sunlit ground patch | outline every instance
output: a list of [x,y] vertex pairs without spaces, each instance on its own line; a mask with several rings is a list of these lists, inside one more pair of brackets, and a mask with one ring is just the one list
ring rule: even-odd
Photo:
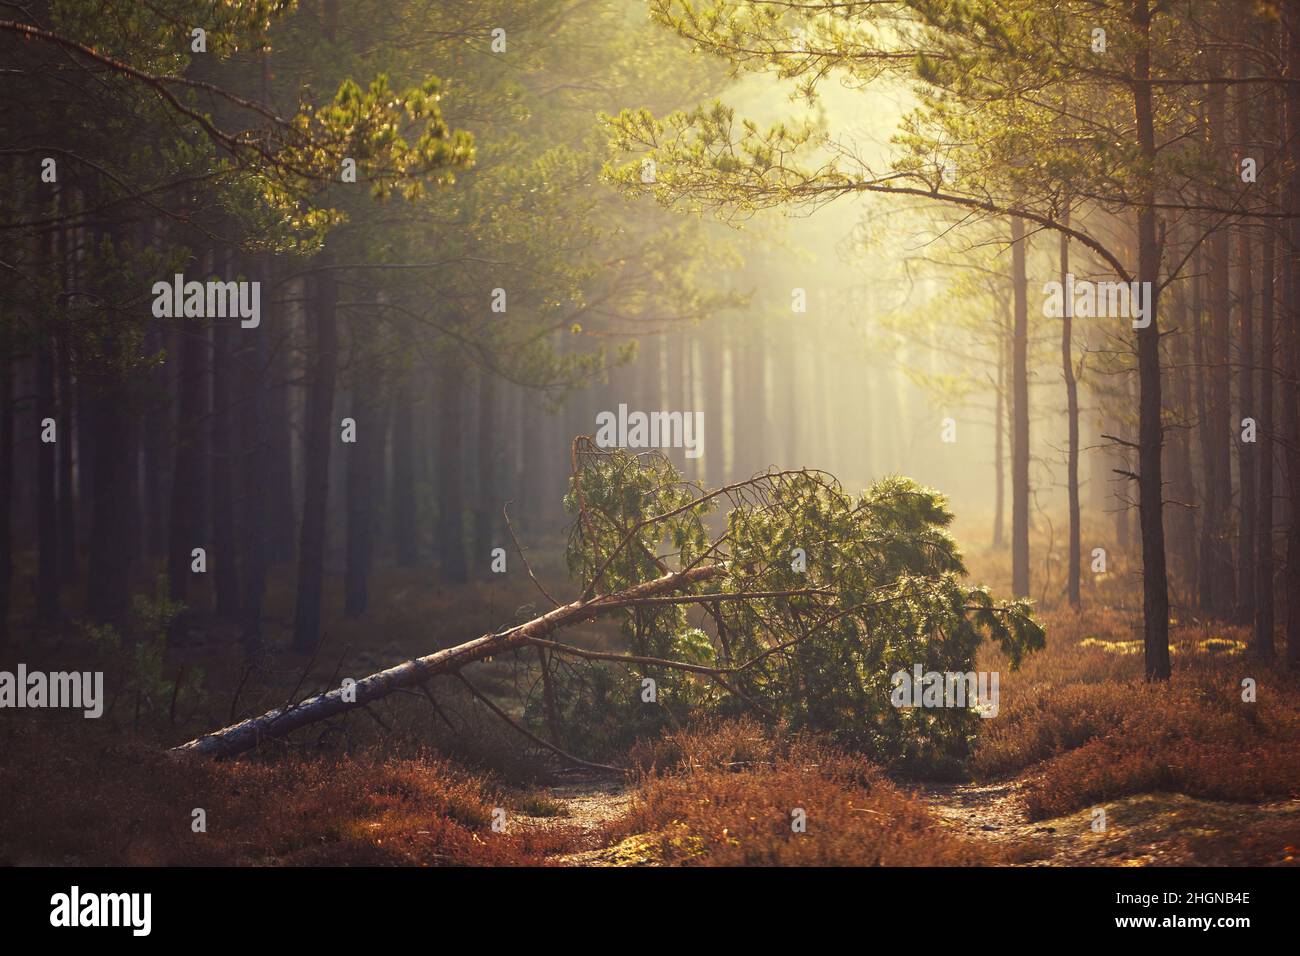
[[[1220,637],[1213,637],[1197,641],[1170,643],[1170,655],[1194,651],[1217,654],[1238,654],[1244,652],[1248,646],[1245,641]],[[1143,642],[1139,640],[1111,641],[1098,638],[1087,638],[1079,642],[1079,647],[1095,647],[1109,653],[1126,655],[1143,653]]]

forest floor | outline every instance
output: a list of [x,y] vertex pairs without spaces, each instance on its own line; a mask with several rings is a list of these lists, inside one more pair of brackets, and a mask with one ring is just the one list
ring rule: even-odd
[[[1119,576],[1112,591],[1090,584],[1083,613],[1045,606],[1048,645],[1013,672],[993,647],[980,652],[979,669],[1002,671],[1002,709],[980,731],[959,774],[900,773],[815,738],[779,733],[744,720],[694,726],[618,746],[600,721],[572,747],[580,756],[633,768],[628,778],[557,772],[554,757],[527,743],[451,680],[435,685],[436,711],[422,695],[395,695],[365,712],[239,760],[213,764],[175,761],[165,749],[240,715],[260,712],[335,682],[338,674],[359,676],[499,626],[504,617],[534,614],[530,581],[431,587],[424,569],[377,573],[369,615],[348,621],[329,589],[327,644],[312,661],[286,651],[293,592],[288,572],[278,572],[268,596],[270,654],[251,678],[231,651],[235,637],[217,628],[200,628],[155,658],[144,643],[117,650],[72,629],[60,640],[24,639],[9,655],[47,668],[102,667],[114,688],[102,720],[23,710],[0,722],[0,864],[185,865],[1027,865],[1031,866],[1300,865],[1300,676],[1246,655],[1245,629],[1175,613],[1171,631],[1174,678],[1162,686],[1143,682],[1136,612]],[[527,657],[509,656],[472,666],[471,680],[525,720],[522,700],[535,677]],[[602,625],[584,624],[568,636],[592,648],[616,649],[618,636]],[[973,576],[998,588],[1004,570],[994,565]],[[794,808],[806,810],[807,832],[791,832]],[[190,826],[197,808],[206,810],[207,832]],[[504,833],[492,826],[502,808],[508,820]],[[1093,831],[1098,810],[1105,813],[1105,830]],[[559,569],[546,576],[562,594]]]
[[[975,844],[985,843],[1009,852],[1013,866],[1122,866],[1257,865],[1265,860],[1270,845],[1300,832],[1300,800],[1247,804],[1202,800],[1175,793],[1139,794],[1098,805],[1105,813],[1105,830],[1094,830],[1094,809],[1036,821],[1029,820],[1020,801],[1021,783],[1010,781],[993,784],[943,784],[918,786],[913,792],[941,824]],[[567,829],[580,848],[547,854],[547,863],[566,866],[661,866],[654,834],[634,834],[609,842],[607,836],[629,812],[636,788],[620,781],[592,778],[546,788],[544,792],[563,809],[547,817],[517,816],[514,825],[526,830]],[[1291,853],[1276,862],[1295,863]]]
[[[1021,785],[1014,781],[995,784],[936,785],[918,791],[930,808],[945,823],[961,830],[971,838],[1030,850],[1026,865],[1053,866],[1250,865],[1262,862],[1256,840],[1273,831],[1300,833],[1300,799],[1254,805],[1202,800],[1175,793],[1146,793],[1099,804],[1095,808],[1037,821],[1029,820],[1017,796]],[[1104,810],[1104,829],[1093,830],[1095,809]]]

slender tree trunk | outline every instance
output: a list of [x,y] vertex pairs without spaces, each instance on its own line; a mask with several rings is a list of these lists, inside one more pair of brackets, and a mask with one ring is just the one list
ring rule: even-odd
[[196,548],[207,548],[208,542],[203,534],[201,485],[202,447],[199,435],[204,426],[205,338],[202,328],[195,322],[181,319],[177,332],[179,340],[178,414],[175,432],[176,443],[171,498],[168,556],[169,593],[173,600],[189,604],[192,552]]
[[1012,255],[1012,280],[1014,297],[1012,375],[1014,427],[1012,434],[1012,534],[1013,594],[1019,599],[1030,595],[1029,531],[1029,462],[1029,418],[1027,358],[1028,348],[1028,312],[1025,232],[1023,219],[1013,216],[1011,220]]
[[[144,507],[143,514],[145,552],[152,568],[154,559],[167,556],[167,504],[169,500],[166,490],[167,459],[172,451],[174,440],[170,433],[171,406],[169,377],[172,370],[163,364],[148,371],[142,433],[142,492]],[[154,320],[145,332],[145,354],[156,354],[159,350],[168,351],[167,328]],[[67,461],[69,489],[71,485],[71,463]],[[72,512],[69,508],[61,510],[60,518]],[[60,495],[63,495],[63,477],[60,473]],[[65,412],[64,417],[70,424],[72,414]]]
[[393,531],[396,560],[398,567],[414,567],[418,562],[417,512],[415,498],[414,459],[414,437],[412,415],[411,393],[408,381],[403,378],[397,390],[392,439],[392,471]]
[[447,583],[463,583],[468,580],[464,535],[464,499],[462,483],[462,457],[464,368],[458,355],[453,355],[440,368],[437,386],[438,421],[438,491],[439,497],[437,543],[441,577]]
[[1300,78],[1300,9],[1292,3],[1285,8],[1287,35],[1287,74],[1291,81],[1286,88],[1287,136],[1291,165],[1287,204],[1292,217],[1289,224],[1289,248],[1287,252],[1287,301],[1285,335],[1282,345],[1288,369],[1282,392],[1288,426],[1286,438],[1290,508],[1284,584],[1287,608],[1286,641],[1286,662],[1289,670],[1300,666],[1300,417],[1297,413],[1298,388],[1300,384],[1300,234],[1300,87],[1294,81]]
[[[1226,225],[1214,230],[1208,245],[1210,254],[1209,285],[1211,328],[1209,356],[1211,382],[1210,423],[1209,436],[1215,463],[1216,500],[1218,504],[1214,514],[1206,517],[1215,525],[1211,539],[1213,561],[1213,611],[1224,618],[1233,612],[1235,603],[1235,577],[1229,544],[1232,495],[1231,464],[1231,448],[1233,443],[1230,354],[1231,306],[1230,268],[1230,236]],[[1211,86],[1208,98],[1209,121],[1212,138],[1212,149],[1228,163],[1232,162],[1226,134],[1226,92],[1222,85]]]
[[[212,396],[210,473],[212,482],[209,569],[213,576],[215,599],[214,613],[219,620],[234,621],[239,619],[241,599],[236,553],[234,498],[233,435],[234,372],[232,358],[233,318],[214,318],[211,330],[212,356]],[[229,256],[222,256],[226,273],[231,272]]]
[[346,522],[345,615],[350,618],[360,616],[368,608],[368,581],[372,562],[373,484],[375,468],[384,439],[381,418],[374,405],[373,384],[368,376],[361,376],[352,391],[352,415],[356,423],[356,443],[343,446],[347,459]]
[[[1255,406],[1254,378],[1255,372],[1254,338],[1253,229],[1240,224],[1236,229],[1238,252],[1238,289],[1239,341],[1237,357],[1239,372],[1238,387],[1241,412],[1233,428],[1238,456],[1240,515],[1238,546],[1238,616],[1244,622],[1252,620],[1254,615],[1258,509],[1257,474],[1258,411]],[[1235,98],[1238,126],[1238,143],[1244,145],[1253,139],[1253,118],[1248,94],[1239,86]],[[1256,441],[1244,441],[1242,419],[1256,419]],[[1240,62],[1240,75],[1249,73],[1249,65],[1243,56]]]
[[726,476],[725,450],[723,429],[725,412],[723,383],[724,353],[722,335],[722,321],[713,320],[706,324],[706,332],[703,341],[705,374],[702,383],[702,397],[704,409],[705,454],[700,460],[703,474],[711,485],[724,485]]
[[1176,371],[1172,378],[1181,425],[1171,435],[1171,488],[1178,507],[1174,513],[1171,531],[1171,552],[1177,556],[1180,577],[1186,601],[1193,604],[1197,579],[1197,539],[1193,503],[1196,499],[1191,457],[1193,405],[1192,382],[1191,325],[1195,319],[1189,308],[1186,282],[1180,282],[1173,289],[1174,310],[1179,326],[1172,338],[1173,359]]
[[293,437],[291,423],[288,351],[293,338],[293,326],[289,319],[292,313],[287,307],[282,313],[284,320],[278,324],[278,339],[269,339],[263,347],[269,351],[267,363],[269,380],[265,397],[266,425],[268,435],[266,485],[268,517],[267,538],[268,564],[294,561],[297,533],[293,467]]
[[56,483],[56,463],[57,443],[44,441],[45,421],[55,421],[57,441],[70,442],[71,435],[59,430],[55,408],[53,352],[48,329],[51,317],[37,315],[38,327],[43,326],[37,346],[36,363],[36,421],[38,440],[36,447],[37,526],[38,552],[36,591],[36,611],[38,624],[52,626],[59,620],[59,573]]
[[[60,440],[58,444],[58,494],[59,574],[63,587],[75,586],[78,578],[77,538],[77,504],[74,492],[74,463],[78,432],[81,426],[79,413],[74,427],[75,394],[73,384],[73,358],[70,329],[65,324],[58,330],[56,350]],[[74,291],[78,280],[74,242],[77,230],[65,230],[63,234],[62,259],[65,290]],[[60,190],[60,197],[66,211],[66,191]]]
[[994,439],[995,506],[992,547],[1001,548],[1004,542],[1005,510],[1005,458],[1004,437],[1006,429],[1005,403],[1007,354],[1007,317],[1004,313],[1000,318],[1000,327],[997,345],[997,377],[995,397]]
[[1199,250],[1193,255],[1193,274],[1192,303],[1197,371],[1197,397],[1198,434],[1202,464],[1202,483],[1199,512],[1201,517],[1197,585],[1198,605],[1203,614],[1213,614],[1216,565],[1214,554],[1214,540],[1219,506],[1218,495],[1219,483],[1216,476],[1217,461],[1213,451],[1212,424],[1209,410],[1210,400],[1209,382],[1211,375],[1206,339],[1203,289],[1204,258]]
[[135,448],[127,405],[128,382],[114,379],[97,389],[96,403],[98,408],[94,446],[96,480],[92,488],[92,507],[87,587],[87,613],[94,622],[122,627],[126,622],[129,608],[130,571],[134,549],[132,542],[131,510],[123,505],[134,495],[133,467],[135,460]]
[[[1140,397],[1139,410],[1139,516],[1142,536],[1145,673],[1148,680],[1167,680],[1171,674],[1168,640],[1169,610],[1163,516],[1161,368],[1158,301],[1160,254],[1158,242],[1154,183],[1149,172],[1144,185],[1138,215],[1138,282],[1150,283],[1148,324],[1137,332]],[[1134,24],[1141,33],[1136,52],[1133,89],[1135,118],[1141,155],[1146,163],[1154,165],[1156,151],[1150,71],[1150,14],[1147,0],[1134,0]]]
[[[60,429],[55,402],[55,382],[53,330],[56,318],[50,301],[42,299],[37,302],[33,325],[38,331],[36,350],[35,412],[38,440],[36,447],[36,506],[38,553],[36,591],[36,618],[39,625],[48,626],[56,624],[60,615],[57,503],[57,441],[70,442],[71,435]],[[57,256],[57,229],[49,228],[39,237],[41,269],[46,276],[55,272]],[[46,442],[44,433],[46,421],[55,421],[56,441]]]
[[1276,244],[1274,229],[1270,226],[1263,231],[1260,332],[1260,356],[1262,371],[1259,410],[1259,455],[1260,463],[1258,487],[1259,510],[1255,589],[1253,652],[1262,659],[1271,660],[1274,656],[1274,614],[1273,469],[1274,421],[1274,358],[1275,340],[1274,317],[1274,283]]
[[[1070,604],[1077,609],[1081,606],[1080,583],[1080,558],[1081,546],[1079,484],[1079,406],[1077,385],[1072,355],[1072,339],[1073,303],[1067,299],[1064,304],[1061,347],[1062,351],[1062,367],[1066,390],[1068,443],[1067,450],[1067,487],[1069,518],[1068,537],[1069,541],[1067,591]],[[1069,272],[1069,237],[1062,232],[1059,241],[1060,267],[1062,288],[1066,287],[1066,277]],[[1063,220],[1068,226],[1068,209]]]
[[[271,425],[267,414],[268,400],[267,373],[270,356],[268,345],[269,329],[278,310],[270,317],[264,316],[261,326],[240,332],[241,349],[236,353],[242,399],[238,416],[242,449],[238,457],[243,511],[240,540],[242,565],[240,617],[241,640],[247,653],[255,656],[263,647],[262,618],[269,562],[268,492],[267,479],[271,466]],[[264,278],[271,279],[274,273],[272,268],[264,267]],[[269,266],[271,259],[262,259],[264,266]]]
[[487,568],[491,550],[494,546],[499,508],[498,475],[500,464],[497,442],[499,441],[496,411],[496,383],[493,373],[482,368],[478,374],[478,485],[474,520],[475,560]]
[[9,315],[0,316],[0,649],[9,642],[13,556],[12,522],[14,471],[14,445],[13,344],[12,324]]
[[524,389],[521,394],[521,442],[522,446],[521,465],[517,480],[521,510],[522,526],[531,532],[538,532],[543,528],[545,503],[542,488],[544,481],[541,471],[541,463],[546,460],[546,449],[541,436],[546,423],[544,419],[539,398],[532,390]]
[[297,653],[311,653],[317,646],[321,637],[322,596],[328,524],[328,498],[331,449],[337,435],[333,412],[337,364],[338,336],[336,313],[338,297],[337,282],[328,260],[319,259],[318,264],[323,267],[314,277],[311,320],[314,327],[314,356],[310,378],[304,435],[304,497],[299,548],[299,559],[293,647]]

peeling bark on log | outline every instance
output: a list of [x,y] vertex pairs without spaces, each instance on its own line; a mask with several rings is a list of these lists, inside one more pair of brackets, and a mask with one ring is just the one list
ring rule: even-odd
[[499,633],[489,634],[393,667],[356,681],[354,700],[346,700],[340,687],[285,708],[279,708],[195,739],[173,749],[172,753],[188,753],[208,757],[230,757],[251,749],[263,741],[282,737],[300,728],[360,707],[402,688],[418,686],[434,676],[452,673],[468,664],[528,644],[533,638],[543,638],[555,631],[606,612],[634,605],[639,600],[678,590],[723,574],[721,565],[708,565],[675,572],[621,591],[563,605],[543,615]]

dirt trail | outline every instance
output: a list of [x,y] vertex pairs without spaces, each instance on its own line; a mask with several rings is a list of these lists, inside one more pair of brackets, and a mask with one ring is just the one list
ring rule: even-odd
[[561,865],[576,866],[626,865],[643,861],[630,858],[621,845],[606,846],[606,833],[608,825],[625,815],[631,805],[632,793],[626,781],[617,778],[576,774],[562,783],[543,788],[541,792],[564,808],[564,814],[546,817],[526,816],[518,818],[522,826],[534,829],[556,829],[577,830],[579,849],[550,857],[551,862]]
[[[1005,781],[1000,783],[925,785],[911,789],[944,824],[972,840],[986,842],[1010,851],[1016,865],[1038,866],[1263,865],[1298,865],[1295,847],[1300,846],[1300,799],[1258,805],[1218,803],[1170,793],[1144,794],[1101,803],[1072,814],[1041,821],[1028,821],[1021,802],[1022,781]],[[552,863],[569,866],[656,865],[655,844],[650,836],[633,836],[611,845],[607,837],[609,825],[628,813],[634,793],[623,779],[576,774],[563,782],[540,791],[564,808],[560,815],[519,817],[521,824],[529,828],[578,830],[577,849],[550,857]],[[1093,830],[1095,808],[1105,812],[1104,829]]]
[[[1072,814],[1041,821],[1028,821],[1020,801],[1021,782],[1011,781],[992,784],[929,785],[915,791],[946,824],[964,831],[969,838],[1013,848],[1018,864],[1042,866],[1257,865],[1296,863],[1294,848],[1300,843],[1300,799],[1256,805],[1200,800],[1180,794],[1150,793],[1104,802]],[[1104,810],[1104,829],[1094,830],[1094,809]]]

